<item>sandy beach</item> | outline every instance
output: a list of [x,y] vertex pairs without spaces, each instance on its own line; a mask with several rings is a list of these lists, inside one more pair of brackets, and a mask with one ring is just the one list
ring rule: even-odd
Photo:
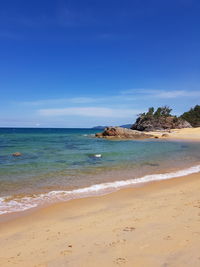
[[198,128],[192,128],[174,129],[169,130],[171,131],[165,132],[166,131],[149,132],[151,134],[158,137],[159,138],[174,140],[185,140],[196,141],[200,141],[200,127],[196,127]]
[[34,211],[0,224],[0,266],[88,266],[200,266],[199,250],[200,244],[200,199],[199,195],[200,183],[200,173],[185,177],[146,184],[141,187],[125,189],[105,196],[80,199],[54,205]]

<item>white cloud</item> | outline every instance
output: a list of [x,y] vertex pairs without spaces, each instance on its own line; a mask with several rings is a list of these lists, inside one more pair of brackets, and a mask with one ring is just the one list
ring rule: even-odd
[[87,97],[77,97],[73,98],[67,100],[71,103],[78,104],[93,103],[99,100],[95,99],[97,98]]
[[140,88],[142,89],[134,89],[126,90],[121,92],[122,95],[126,95],[138,97],[139,96],[146,96],[155,98],[168,99],[172,98],[189,97],[198,97],[200,96],[200,92],[199,91],[185,90],[172,90],[154,89],[146,89]]
[[26,101],[21,104],[28,105],[36,106],[49,105],[65,104],[69,103],[74,104],[79,104],[92,103],[97,101],[97,99],[96,98],[88,97],[76,97],[72,98],[63,98],[51,99],[47,99],[32,101]]
[[154,92],[151,92],[150,90],[150,94],[153,94],[155,97],[160,98],[172,98],[189,97],[196,97],[200,96],[200,92],[194,91],[178,90],[171,91],[161,90],[154,90]]
[[21,104],[34,106],[53,107],[59,107],[69,105],[67,106],[77,104],[77,105],[97,103],[100,105],[104,105],[104,103],[106,103],[110,105],[108,106],[115,105],[119,105],[123,103],[127,103],[132,101],[136,101],[142,99],[146,97],[150,98],[165,99],[171,99],[182,98],[186,97],[191,98],[200,97],[200,91],[184,90],[175,90],[153,89],[148,89],[140,88],[142,89],[135,88],[137,89],[131,89],[122,91],[115,95],[110,95],[106,97],[97,96],[95,97],[81,97],[63,98],[51,99],[47,99],[32,101],[27,101],[19,104]]
[[107,107],[70,107],[68,108],[59,108],[45,109],[41,109],[38,111],[40,115],[45,116],[79,116],[92,117],[96,117],[125,118],[131,118],[141,112],[141,110],[127,109],[105,108]]

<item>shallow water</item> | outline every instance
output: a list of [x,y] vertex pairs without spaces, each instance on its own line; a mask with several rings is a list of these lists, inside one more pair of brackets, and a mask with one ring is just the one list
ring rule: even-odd
[[[1,202],[4,202],[7,196],[11,196],[12,201],[17,199],[15,195],[19,195],[20,199],[32,194],[48,193],[52,191],[65,190],[70,191],[91,186],[95,184],[99,184],[142,177],[149,174],[155,174],[176,171],[198,165],[200,161],[200,156],[199,151],[200,147],[200,143],[180,142],[182,141],[172,142],[161,140],[150,140],[137,141],[133,140],[115,141],[94,138],[95,130],[87,129],[21,129],[12,128],[6,129],[0,128],[0,192]],[[19,152],[23,155],[15,158],[11,155],[15,152]],[[102,157],[95,157],[98,153]]]

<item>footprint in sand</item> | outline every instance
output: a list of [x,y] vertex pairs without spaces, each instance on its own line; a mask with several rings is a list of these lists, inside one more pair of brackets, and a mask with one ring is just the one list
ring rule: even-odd
[[167,236],[162,239],[167,240],[171,240],[172,239],[171,236],[167,235],[169,236]]
[[115,247],[116,245],[123,244],[126,242],[126,239],[124,239],[120,240],[114,241],[108,244],[108,246]]
[[135,229],[135,227],[126,227],[122,230],[125,231],[134,231]]
[[72,253],[72,251],[70,250],[64,250],[60,252],[60,254],[65,256],[66,255],[70,253]]
[[125,264],[126,263],[126,259],[124,258],[120,258],[122,257],[118,258],[115,260],[115,263],[120,265],[121,264]]

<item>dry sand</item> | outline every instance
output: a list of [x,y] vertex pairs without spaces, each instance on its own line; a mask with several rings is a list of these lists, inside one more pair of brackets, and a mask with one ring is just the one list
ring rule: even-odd
[[[165,131],[149,132],[149,133],[160,138],[171,139],[189,140],[194,141],[200,141],[200,127],[196,127],[198,128],[189,128],[177,129],[173,129],[168,132],[169,131],[165,132]],[[168,136],[162,136],[163,134]]]
[[105,196],[80,199],[58,204],[28,213],[23,216],[4,222],[0,222],[0,266],[38,266],[58,267],[65,266],[83,267],[110,266],[166,266],[196,266],[200,267],[200,174],[196,174],[185,177],[147,184],[141,187],[125,189]]

